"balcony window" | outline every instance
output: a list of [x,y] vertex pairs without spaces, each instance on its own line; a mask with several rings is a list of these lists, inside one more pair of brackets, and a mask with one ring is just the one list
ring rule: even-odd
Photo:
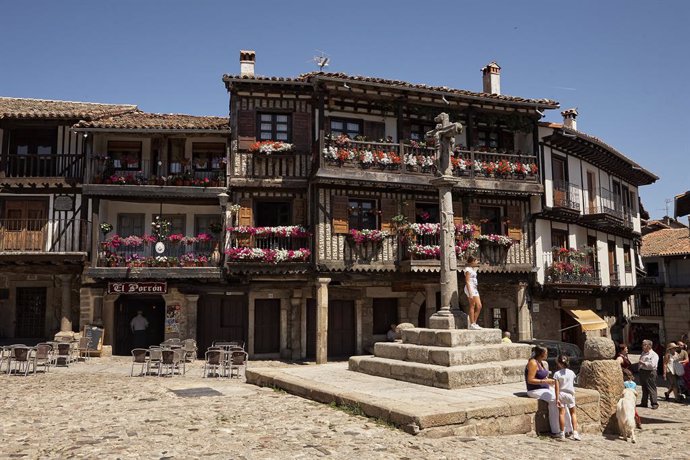
[[434,129],[433,125],[416,124],[412,124],[410,128],[410,139],[416,141],[425,141],[426,133]]
[[194,142],[192,146],[193,165],[194,171],[208,171],[221,170],[224,163],[225,153],[225,143],[200,143]]
[[378,213],[375,200],[366,200],[350,199],[348,204],[349,210],[349,214],[348,221],[350,229],[363,230],[374,230],[378,229],[377,217]]
[[13,130],[9,133],[10,143],[10,155],[51,155],[56,153],[56,143],[57,135],[55,129],[18,129]]
[[189,163],[185,158],[185,139],[170,139],[168,147],[168,156],[169,174],[179,174],[183,172],[185,163]]
[[658,277],[659,275],[659,266],[658,262],[647,262],[645,263],[645,267],[647,274],[647,276],[652,277]]
[[140,236],[146,233],[145,224],[145,215],[137,213],[122,213],[117,215],[117,233],[119,236],[124,238],[130,236]]
[[552,247],[564,248],[568,248],[568,232],[564,230],[552,229],[551,237]]
[[487,127],[478,127],[476,133],[476,147],[491,150],[493,149],[498,150],[498,149],[510,151],[514,150],[514,137],[512,132],[501,130],[503,129],[491,129]]
[[107,148],[108,156],[112,161],[113,168],[117,170],[134,171],[140,170],[142,166],[142,143],[137,141],[108,141]]
[[624,256],[624,263],[625,271],[628,273],[632,272],[632,270],[631,249],[629,245],[625,245],[623,246]]
[[[170,223],[170,234],[179,234],[186,235],[186,216],[183,214],[164,214],[160,217]],[[154,214],[154,219],[156,217]]]
[[222,217],[217,214],[211,214],[207,215],[194,215],[195,235],[203,233],[212,235],[213,239],[216,240],[219,238],[219,233],[213,231],[217,230],[222,229]]
[[480,211],[481,233],[485,235],[490,234],[504,234],[501,220],[502,208],[495,206],[480,206]]
[[266,227],[285,226],[292,225],[291,218],[291,207],[289,202],[279,202],[261,201],[256,203],[255,218],[255,225],[258,227]]
[[286,114],[270,113],[259,113],[258,134],[257,136],[259,140],[270,140],[286,142],[290,142],[291,138],[290,133],[290,115]]
[[363,134],[362,126],[362,122],[357,120],[339,119],[331,119],[330,124],[330,129],[331,135],[335,137],[344,134],[353,139]]
[[439,208],[438,204],[416,202],[415,207],[415,223],[439,223]]

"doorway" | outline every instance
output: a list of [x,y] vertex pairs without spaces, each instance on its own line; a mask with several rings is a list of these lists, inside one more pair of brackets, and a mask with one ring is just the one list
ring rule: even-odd
[[20,338],[41,338],[45,337],[45,321],[47,290],[45,287],[26,287],[22,288],[16,288],[16,322],[15,337]]
[[133,336],[130,325],[132,319],[136,316],[138,311],[142,311],[142,313],[148,322],[148,327],[146,330],[146,347],[153,345],[157,345],[164,341],[165,300],[160,296],[121,295],[115,303],[115,309],[114,354],[124,356],[130,355],[133,347]]
[[199,354],[199,358],[203,358],[206,350],[216,341],[238,341],[247,342],[248,318],[247,295],[228,296],[208,295],[203,295],[199,298],[197,317],[197,338]]
[[254,311],[254,354],[275,354],[280,353],[280,299],[256,299]]
[[355,344],[355,306],[353,300],[329,300],[328,325],[328,356],[337,358],[348,357],[355,354],[356,347]]

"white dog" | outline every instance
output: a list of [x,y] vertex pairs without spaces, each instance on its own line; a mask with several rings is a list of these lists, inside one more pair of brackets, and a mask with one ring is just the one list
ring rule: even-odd
[[616,413],[620,435],[622,435],[626,442],[629,436],[633,444],[636,442],[635,431],[635,410],[637,395],[636,390],[625,388],[623,394],[617,405]]

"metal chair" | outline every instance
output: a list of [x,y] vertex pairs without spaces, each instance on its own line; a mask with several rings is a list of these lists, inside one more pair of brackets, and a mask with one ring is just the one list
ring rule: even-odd
[[221,375],[219,371],[224,367],[223,358],[223,354],[224,352],[220,349],[208,349],[205,354],[205,359],[202,377],[204,378],[208,377],[210,372],[214,371],[216,375]]
[[8,361],[8,367],[11,355],[11,347],[7,346],[3,346],[1,347],[0,348],[0,372],[2,372],[3,364]]
[[[181,348],[177,349],[173,349],[174,355],[174,364],[178,371],[182,375],[186,375],[186,352]],[[174,374],[174,368],[173,371]]]
[[159,376],[161,376],[163,372],[163,369],[167,369],[170,375],[174,377],[174,373],[176,362],[176,357],[178,354],[175,350],[169,349],[161,349],[162,358],[159,367]]
[[71,343],[67,342],[58,342],[57,347],[57,354],[55,357],[55,362],[56,366],[59,364],[61,359],[64,361],[64,365],[67,366],[71,363],[72,355],[72,347]]
[[40,343],[36,345],[35,360],[35,367],[40,365],[44,366],[45,372],[48,372],[50,365],[54,363],[53,352],[53,348],[51,344],[45,343]]
[[237,350],[231,352],[229,361],[230,371],[230,377],[231,379],[235,370],[238,378],[240,377],[240,369],[244,369],[245,376],[246,374],[246,367],[248,359],[248,354],[244,351]]
[[18,373],[22,373],[22,368],[25,376],[27,376],[32,365],[34,374],[36,369],[35,362],[35,349],[30,347],[22,346],[14,346],[12,350],[10,365],[8,368],[8,374],[12,374],[12,364],[15,364],[15,369]]
[[148,367],[149,362],[148,357],[149,350],[141,348],[136,348],[131,351],[133,357],[131,369],[130,373],[130,377],[134,376],[133,375],[133,370],[136,365],[141,365],[139,376],[144,375],[144,369]]
[[147,365],[146,374],[149,375],[154,367],[158,374],[160,375],[160,367],[162,359],[162,349],[159,347],[149,347],[149,357]]
[[186,362],[188,358],[190,362],[193,362],[196,358],[198,350],[196,341],[193,339],[187,339],[183,341],[183,349],[185,353],[184,358]]
[[89,347],[90,343],[90,338],[86,337],[82,337],[79,341],[78,348],[78,355],[77,360],[83,357],[85,361],[90,359],[91,351]]

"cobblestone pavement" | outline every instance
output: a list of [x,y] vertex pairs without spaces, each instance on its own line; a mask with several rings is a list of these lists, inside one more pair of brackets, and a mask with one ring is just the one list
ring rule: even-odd
[[[412,436],[369,419],[281,392],[245,384],[242,379],[202,379],[200,363],[190,366],[186,375],[169,378],[147,377],[129,377],[129,362],[123,358],[102,358],[33,376],[0,376],[0,458],[124,458],[173,458],[177,459],[200,458],[272,459],[299,458],[397,459],[492,458],[690,458],[687,442],[690,431],[690,409],[689,405],[661,401],[659,410],[639,409],[645,423],[636,445],[611,437],[588,435],[580,442],[559,442],[543,437],[524,435],[496,437],[430,439]],[[204,387],[216,390],[221,395],[200,397],[181,397],[170,391]],[[277,362],[252,362],[249,366],[261,367],[287,365]]]

